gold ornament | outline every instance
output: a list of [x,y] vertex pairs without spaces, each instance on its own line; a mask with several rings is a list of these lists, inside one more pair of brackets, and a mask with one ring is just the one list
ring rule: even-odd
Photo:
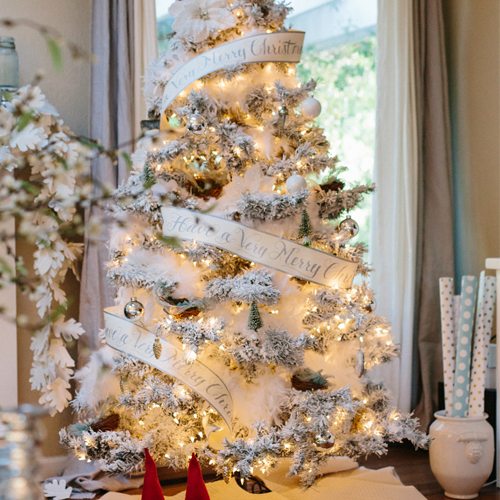
[[351,426],[350,431],[352,433],[356,433],[364,431],[363,424],[367,417],[368,413],[367,409],[365,408],[360,408],[355,414],[351,422]]
[[162,351],[162,344],[159,337],[155,337],[153,345],[153,353],[156,359],[159,359],[161,355]]

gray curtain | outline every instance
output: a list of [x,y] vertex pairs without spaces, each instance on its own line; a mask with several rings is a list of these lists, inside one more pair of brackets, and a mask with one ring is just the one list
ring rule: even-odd
[[[93,0],[92,37],[92,49],[96,59],[92,67],[91,84],[91,137],[98,140],[107,148],[115,148],[133,139],[134,112],[133,65],[134,51],[133,0]],[[113,291],[105,278],[104,264],[107,259],[106,233],[100,242],[91,241],[86,237],[80,296],[80,319],[87,333],[84,342],[89,349],[93,350],[98,347],[98,331],[103,325],[103,308],[113,303]],[[127,169],[124,163],[113,164],[109,159],[100,158],[92,165],[92,176],[98,191],[103,184],[114,188],[126,178]],[[94,206],[86,215],[87,219],[97,210]],[[125,150],[131,150],[129,145]]]
[[442,276],[453,276],[454,264],[453,238],[452,179],[447,69],[445,51],[445,38],[441,0],[415,0],[414,9],[417,99],[420,160],[419,171],[419,208],[417,262],[415,335],[418,357],[413,373],[417,375],[414,386],[418,386],[419,401],[416,410],[423,427],[427,427],[438,404],[438,381],[442,379],[442,367],[438,278]]

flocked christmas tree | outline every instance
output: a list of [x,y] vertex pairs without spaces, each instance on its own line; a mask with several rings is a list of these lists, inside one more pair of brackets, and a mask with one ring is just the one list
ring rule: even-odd
[[[320,465],[334,457],[385,453],[387,442],[408,439],[418,446],[427,444],[416,421],[394,408],[385,389],[370,382],[366,371],[398,355],[387,322],[373,312],[373,296],[365,281],[369,269],[363,261],[364,245],[348,243],[357,231],[357,223],[347,215],[373,187],[369,185],[346,186],[340,177],[337,158],[331,155],[322,130],[313,123],[321,108],[312,95],[315,82],[299,83],[295,76],[295,64],[289,62],[290,49],[272,35],[290,33],[283,27],[289,8],[277,0],[177,0],[171,8],[174,32],[169,49],[154,65],[147,78],[146,91],[151,113],[161,119],[161,132],[147,134],[134,156],[134,169],[126,183],[119,188],[113,210],[118,222],[112,233],[108,277],[117,287],[117,307],[111,312],[121,323],[148,330],[146,358],[104,347],[79,374],[81,386],[73,405],[88,419],[61,431],[61,439],[83,459],[100,459],[105,470],[121,473],[141,466],[146,446],[160,465],[184,470],[192,451],[227,477],[237,472],[240,476],[267,472],[279,459],[290,458],[290,470],[309,486],[317,477]],[[163,94],[186,62],[195,59],[200,66],[213,48],[231,52],[220,45],[250,37],[261,42],[259,35],[268,35],[266,50],[274,44],[274,62],[250,62],[229,65],[220,57],[220,68],[177,90],[172,101],[162,105]],[[205,364],[232,397],[230,420],[196,384],[185,383],[168,371],[153,367],[158,360],[168,369],[170,345],[182,352],[182,365],[194,371]],[[239,243],[213,244],[194,236],[181,238],[165,229],[172,214],[192,214],[189,229],[206,227],[206,235],[217,232],[216,224],[241,236]],[[252,229],[271,247],[279,240],[298,271],[292,274],[280,260],[271,258],[253,237],[243,245],[246,227]],[[322,269],[315,259],[326,258],[355,269],[354,285],[337,273],[327,282],[317,278]],[[251,247],[257,259],[247,258]]]

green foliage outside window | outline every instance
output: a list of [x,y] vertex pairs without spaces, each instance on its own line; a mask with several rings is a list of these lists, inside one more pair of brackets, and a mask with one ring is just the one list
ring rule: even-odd
[[164,16],[164,17],[157,19],[157,33],[158,49],[158,53],[161,54],[167,50],[168,46],[169,38],[172,32],[172,25],[173,19],[168,16]]
[[[314,95],[322,103],[322,112],[316,121],[324,130],[333,150],[348,168],[342,177],[349,182],[368,182],[372,180],[375,133],[376,78],[375,67],[376,35],[371,34],[357,42],[319,50],[313,47],[306,50],[298,67],[298,76],[304,81],[313,78],[319,83]],[[360,233],[356,240],[368,243],[369,238],[371,197],[367,197],[359,207],[351,215],[360,224]]]

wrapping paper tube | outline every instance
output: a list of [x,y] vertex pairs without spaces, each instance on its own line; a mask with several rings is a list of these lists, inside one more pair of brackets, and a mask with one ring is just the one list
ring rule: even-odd
[[462,417],[467,416],[469,404],[470,370],[472,345],[472,338],[475,306],[477,290],[477,278],[473,276],[463,276],[460,300],[460,313],[458,325],[459,325],[456,340],[455,370],[452,406],[451,411],[451,416],[456,417]]
[[453,307],[454,323],[455,341],[458,334],[459,329],[460,307],[460,295],[455,295],[453,298]]
[[484,412],[484,395],[487,364],[488,347],[491,335],[496,292],[496,277],[486,277],[484,270],[480,276],[474,336],[474,346],[472,363],[470,393],[469,396],[469,416],[482,416]]
[[450,414],[453,397],[454,371],[455,363],[455,337],[454,314],[454,282],[453,278],[441,277],[439,281],[441,320],[442,344],[443,367],[445,394],[445,410],[447,415]]

